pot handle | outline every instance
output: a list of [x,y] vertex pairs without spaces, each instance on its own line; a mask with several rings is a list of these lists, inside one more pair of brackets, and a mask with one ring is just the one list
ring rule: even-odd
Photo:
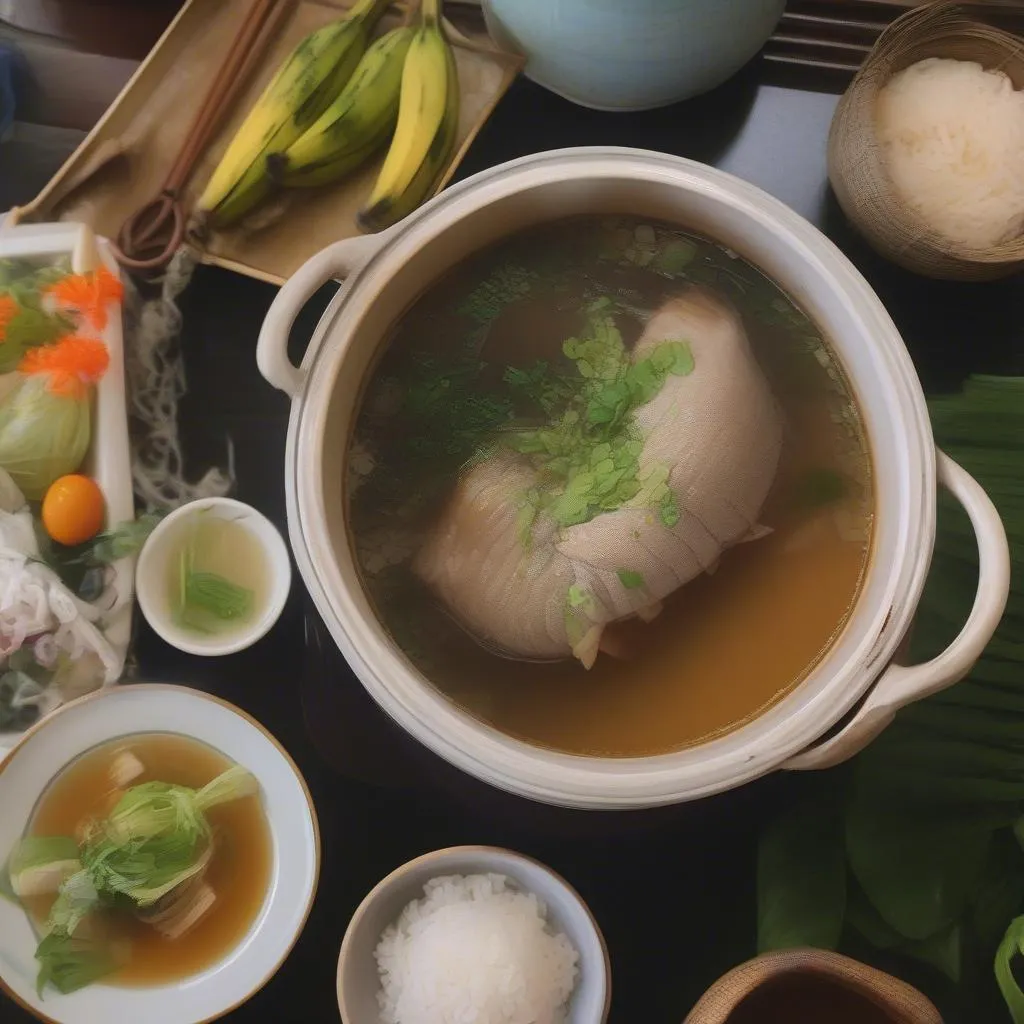
[[996,630],[1008,599],[1010,576],[1010,558],[1005,530],[997,510],[983,488],[959,465],[940,450],[937,454],[937,478],[963,506],[974,529],[978,547],[979,572],[976,596],[967,621],[954,641],[934,659],[916,666],[890,665],[880,677],[858,710],[839,732],[788,760],[781,767],[790,771],[828,768],[841,763],[860,751],[890,724],[899,708],[943,690],[968,674]]
[[270,384],[294,399],[301,388],[303,377],[302,369],[294,365],[288,357],[289,336],[295,319],[305,304],[319,288],[332,279],[342,281],[373,256],[386,242],[390,233],[386,231],[378,234],[353,237],[341,240],[325,248],[305,262],[283,285],[270,306],[262,325],[256,347],[256,357],[259,371]]

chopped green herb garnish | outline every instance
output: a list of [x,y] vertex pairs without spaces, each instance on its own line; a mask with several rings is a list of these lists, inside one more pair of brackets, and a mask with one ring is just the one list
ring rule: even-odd
[[617,575],[623,586],[627,589],[639,589],[645,586],[644,576],[640,573],[635,571],[622,569],[624,570],[618,570]]
[[487,365],[477,359],[445,360],[423,356],[415,361],[413,375],[409,382],[402,409],[410,428],[408,444],[411,453],[424,460],[460,463],[473,455],[499,427],[509,422],[514,414],[511,400],[505,395],[489,393],[480,384]]
[[653,270],[670,277],[678,275],[691,264],[697,254],[698,248],[695,242],[685,239],[676,239],[668,243],[655,257],[651,264]]
[[613,318],[606,311],[611,304],[606,298],[588,307],[589,331],[564,342],[563,353],[575,363],[580,378],[557,418],[543,427],[506,432],[501,439],[506,446],[528,457],[542,475],[541,505],[561,527],[585,523],[598,514],[630,504],[660,508],[671,519],[668,467],[651,467],[641,479],[639,458],[644,444],[633,422],[633,412],[656,396],[669,375],[687,376],[695,365],[690,347],[683,341],[665,341],[643,359],[631,360]]
[[586,588],[578,585],[573,585],[568,589],[567,596],[567,602],[570,608],[579,609],[585,612],[593,611],[595,604],[593,597]]
[[515,264],[504,264],[492,272],[470,293],[459,307],[458,312],[482,323],[489,323],[502,313],[508,305],[528,294],[538,276],[536,272]]
[[833,470],[826,468],[817,468],[806,473],[795,488],[796,500],[805,507],[815,508],[834,503],[844,497],[846,490],[846,485],[842,476]]
[[507,367],[502,378],[509,386],[513,396],[521,398],[536,405],[547,414],[554,412],[560,405],[572,398],[575,391],[575,386],[573,381],[552,371],[546,361],[538,361],[526,369]]
[[664,494],[659,502],[658,509],[659,517],[662,524],[668,528],[672,528],[679,522],[680,516],[680,512],[677,499],[675,493],[669,488]]

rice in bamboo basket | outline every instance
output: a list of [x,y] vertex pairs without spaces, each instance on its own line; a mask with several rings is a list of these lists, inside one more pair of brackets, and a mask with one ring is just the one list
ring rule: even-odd
[[882,33],[837,107],[828,141],[828,168],[830,181],[844,213],[879,253],[903,267],[929,277],[953,280],[985,280],[1003,277],[1024,268],[1024,234],[985,249],[958,244],[933,228],[900,196],[886,167],[886,154],[877,136],[876,112],[879,93],[895,74],[925,58],[935,57],[978,62],[984,69],[1004,71],[1018,91],[1024,87],[1024,42],[1013,35],[970,19],[956,3],[940,2],[921,6],[900,17]]

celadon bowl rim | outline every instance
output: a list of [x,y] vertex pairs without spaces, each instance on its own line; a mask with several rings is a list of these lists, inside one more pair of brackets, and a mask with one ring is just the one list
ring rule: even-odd
[[[4,798],[4,821],[0,823],[0,858],[7,859],[7,831],[20,838],[46,789],[63,769],[94,747],[134,734],[167,733],[195,740],[248,767],[258,779],[272,845],[271,875],[265,900],[245,936],[223,958],[191,976],[155,986],[121,987],[98,983],[66,996],[49,987],[42,1000],[34,992],[34,973],[27,979],[36,940],[22,907],[0,900],[0,990],[26,1011],[47,1024],[106,1024],[111,1020],[145,1019],[148,1024],[207,1024],[235,1010],[266,985],[284,963],[305,926],[316,893],[321,865],[321,843],[318,819],[310,791],[299,768],[280,742],[255,718],[222,698],[188,687],[165,683],[139,683],[107,688],[71,701],[27,730],[0,765],[0,796],[19,772],[22,758],[45,755],[60,763],[52,770],[32,775],[28,793],[13,793]],[[246,978],[246,961],[260,957],[260,968]],[[73,730],[90,737],[86,743],[71,741]],[[172,726],[179,721],[194,723],[191,728]],[[9,810],[11,799],[19,801],[16,811]],[[115,723],[133,721],[127,729]],[[159,718],[147,717],[159,709]]]

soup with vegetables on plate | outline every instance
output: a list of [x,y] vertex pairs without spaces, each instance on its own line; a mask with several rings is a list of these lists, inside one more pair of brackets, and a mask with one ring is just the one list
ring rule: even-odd
[[386,628],[411,662],[456,704],[501,731],[542,746],[584,755],[641,756],[674,750],[720,735],[759,714],[800,682],[841,632],[858,595],[869,552],[873,504],[869,455],[859,414],[845,375],[815,325],[778,287],[734,252],[666,224],[615,217],[569,220],[520,233],[464,261],[402,314],[364,388],[348,459],[346,483],[351,540],[366,590]]
[[119,985],[154,985],[177,981],[211,966],[237,946],[256,919],[268,889],[272,856],[270,836],[254,776],[203,743],[173,734],[153,733],[122,737],[87,752],[60,773],[41,797],[26,835],[7,860],[8,881],[38,929],[39,989],[51,984],[64,993],[98,980]]

